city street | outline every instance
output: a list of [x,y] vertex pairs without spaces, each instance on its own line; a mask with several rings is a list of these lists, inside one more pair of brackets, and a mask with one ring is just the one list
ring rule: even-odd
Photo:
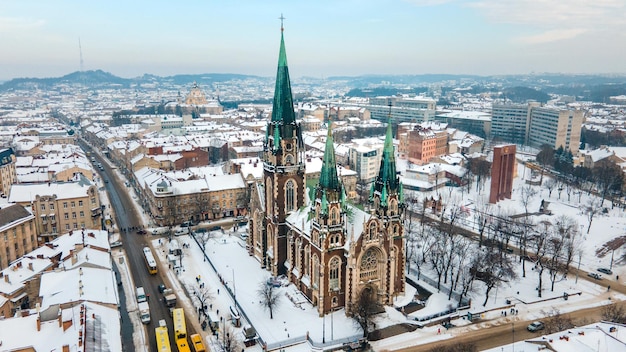
[[[173,331],[172,321],[169,315],[169,309],[163,302],[161,295],[156,288],[163,282],[167,287],[171,287],[162,267],[159,267],[159,275],[150,275],[147,270],[143,255],[142,248],[148,245],[149,240],[148,235],[138,235],[135,229],[131,231],[120,231],[120,239],[123,243],[123,249],[126,253],[127,266],[132,276],[133,287],[123,286],[123,290],[130,290],[130,297],[135,297],[135,287],[144,287],[146,294],[150,297],[149,301],[151,317],[151,322],[146,325],[147,330],[146,339],[152,351],[156,351],[154,328],[158,326],[159,320],[164,319],[167,323],[169,331]],[[125,186],[124,181],[117,178],[115,172],[101,155],[87,145],[81,144],[85,150],[90,151],[103,166],[104,170],[100,172],[102,179],[110,181],[104,184],[108,195],[110,206],[105,212],[112,212],[117,229],[139,228],[144,226],[142,219],[133,205],[132,194],[132,189]],[[129,350],[134,349],[134,343],[132,339],[132,332],[133,326],[131,322],[123,319],[122,326],[123,346],[127,347],[132,346]],[[136,306],[135,302],[129,305],[121,305],[122,310]],[[175,350],[174,340],[170,338],[171,350]],[[128,315],[139,314],[135,311],[129,311]],[[188,330],[191,335],[192,328],[188,323]]]

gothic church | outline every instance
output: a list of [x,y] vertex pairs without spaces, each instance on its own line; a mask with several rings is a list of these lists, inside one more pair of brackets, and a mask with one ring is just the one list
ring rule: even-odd
[[[331,128],[329,124],[320,179],[314,190],[306,190],[304,144],[300,126],[296,121],[287,63],[282,24],[281,38],[277,73],[271,118],[267,125],[263,158],[264,174],[262,182],[252,184],[248,244],[249,254],[274,276],[283,274],[302,291],[317,308],[320,315],[342,308],[349,314],[353,303],[362,291],[372,295],[382,304],[391,305],[394,297],[405,292],[405,253],[404,232],[401,217],[404,208],[403,189],[396,172],[391,123],[388,124],[379,173],[370,190],[370,211],[366,212],[347,202],[344,188],[338,177]],[[307,194],[314,194],[309,201]]]

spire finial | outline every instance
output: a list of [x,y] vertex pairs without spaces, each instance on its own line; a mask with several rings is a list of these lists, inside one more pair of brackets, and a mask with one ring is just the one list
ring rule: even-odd
[[284,19],[286,19],[281,12],[281,16],[279,18],[281,21],[281,32],[285,31],[284,30],[284,24],[283,26]]

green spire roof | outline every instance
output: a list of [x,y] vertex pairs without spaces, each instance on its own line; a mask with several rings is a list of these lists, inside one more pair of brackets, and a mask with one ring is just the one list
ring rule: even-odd
[[293,98],[290,83],[284,39],[282,25],[281,28],[281,39],[277,72],[273,104],[271,121],[274,122],[282,121],[284,125],[295,123],[295,114],[293,106]]
[[334,148],[333,137],[331,131],[331,122],[329,122],[326,142],[324,154],[319,183],[321,188],[341,191],[341,186],[338,179]]
[[379,173],[376,182],[378,191],[382,191],[379,185],[380,184],[389,186],[389,191],[396,191],[398,187],[398,180],[396,172],[396,167],[392,134],[392,128],[391,119],[389,119],[387,128],[386,135]]

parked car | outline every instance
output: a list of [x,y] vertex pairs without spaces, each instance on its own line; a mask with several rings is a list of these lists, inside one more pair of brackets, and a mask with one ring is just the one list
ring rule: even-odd
[[119,247],[123,245],[121,241],[115,241],[110,244],[110,247],[113,248]]
[[159,293],[163,293],[164,292],[166,288],[164,284],[160,284],[159,283],[158,288]]
[[148,234],[147,233],[147,231],[143,229],[141,229],[137,231],[137,234],[142,235]]
[[588,276],[592,278],[597,280],[601,280],[602,278],[603,277],[599,274],[592,272],[591,272],[587,274],[589,275]]
[[612,273],[613,275],[612,270],[611,270],[607,268],[598,268],[597,271],[608,275],[612,275]]
[[531,332],[534,332],[542,330],[545,328],[544,324],[540,321],[535,321],[527,326],[527,330]]

